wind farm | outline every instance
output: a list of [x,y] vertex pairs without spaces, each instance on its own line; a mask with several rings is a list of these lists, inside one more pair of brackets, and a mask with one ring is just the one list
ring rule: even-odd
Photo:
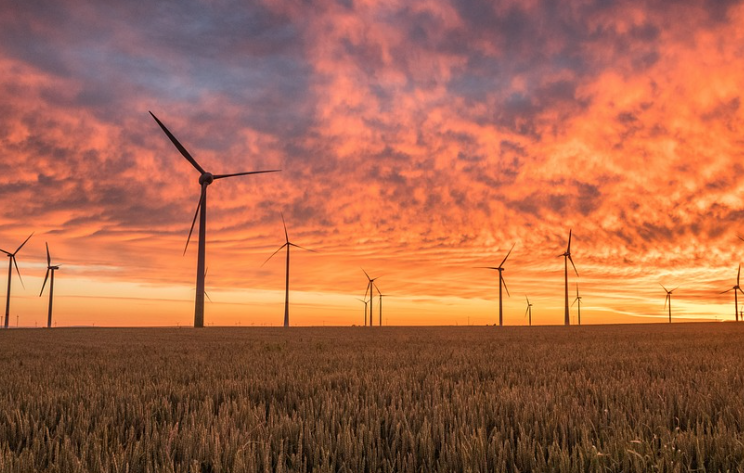
[[744,460],[741,348],[744,338],[740,280],[744,249],[744,67],[744,0],[683,2],[330,1],[322,2],[140,2],[8,2],[0,12],[0,247],[8,258],[5,317],[0,324],[0,471],[223,472],[554,472],[741,471]]

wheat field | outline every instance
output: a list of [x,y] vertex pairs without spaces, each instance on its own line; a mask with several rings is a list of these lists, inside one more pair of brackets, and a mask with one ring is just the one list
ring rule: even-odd
[[744,471],[744,370],[742,366],[744,324],[707,324],[573,327],[307,328],[103,329],[3,330],[0,335],[0,472],[321,472]]

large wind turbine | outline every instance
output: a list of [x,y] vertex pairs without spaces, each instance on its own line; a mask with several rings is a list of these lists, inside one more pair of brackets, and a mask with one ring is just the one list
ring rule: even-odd
[[48,246],[48,243],[45,242],[47,255],[47,271],[45,277],[39,296],[40,298],[43,293],[47,280],[51,274],[49,294],[48,314],[48,318],[47,327],[51,329],[52,323],[53,292],[54,286],[54,275],[55,271],[59,269],[59,266],[53,266],[51,263],[51,259]]
[[289,305],[289,282],[290,260],[290,248],[291,246],[309,251],[315,251],[303,247],[293,243],[288,240],[288,234],[285,221],[282,213],[281,216],[284,229],[286,242],[275,251],[262,265],[262,266],[281,250],[286,247],[287,252],[286,259],[286,270],[285,293],[285,304],[284,327],[289,327],[289,313],[288,309]]
[[11,284],[12,268],[15,264],[15,266],[20,282],[25,289],[20,273],[17,263],[16,259],[16,255],[33,235],[33,231],[32,234],[17,248],[15,252],[11,253],[7,251],[0,249],[0,251],[6,254],[9,258],[8,280],[7,285],[6,306],[4,326],[7,329],[9,325],[9,313],[11,289]]
[[[670,323],[672,323],[671,308],[671,296],[674,290],[678,289],[676,288],[675,288],[671,290],[667,290],[667,288],[660,284],[666,293],[664,309],[668,306],[669,322]],[[738,319],[738,314],[737,316],[737,321]],[[737,302],[737,306],[738,308],[738,304]]]
[[510,295],[503,276],[503,272],[505,269],[503,265],[509,256],[515,245],[513,244],[511,248],[507,254],[498,267],[480,267],[478,268],[495,270],[499,272],[499,326],[503,326],[503,314],[502,291],[502,286],[506,291],[508,296],[510,297]]
[[[738,308],[738,292],[744,293],[740,287],[740,280],[741,264],[739,266],[737,274],[736,285],[729,289],[720,293],[721,294],[728,293],[726,292],[734,291],[735,297],[735,319],[738,323],[739,319]],[[6,319],[6,327],[7,325],[7,317]]]
[[365,300],[368,292],[370,297],[369,304],[369,326],[372,327],[373,325],[373,299],[374,281],[380,277],[372,278],[366,272],[362,267],[362,270],[367,278],[368,282],[367,290],[365,293]]
[[184,251],[185,255],[197,217],[199,217],[199,234],[196,289],[195,308],[194,327],[200,328],[204,326],[205,271],[206,225],[207,191],[207,187],[216,180],[226,178],[238,176],[274,172],[278,172],[278,170],[255,171],[216,175],[204,170],[176,138],[151,111],[151,115],[181,154],[200,173],[199,182],[201,189],[200,197]]
[[569,260],[578,278],[578,272],[571,257],[570,246],[571,248],[571,242],[572,230],[570,230],[567,248],[563,254],[559,255],[564,257],[564,266],[565,288],[565,302],[564,325],[570,325],[569,302],[568,289],[568,276],[567,265]]
[[571,305],[573,308],[573,305],[578,303],[577,310],[578,308],[578,325],[581,325],[581,321],[580,310],[582,297],[579,294],[579,289],[578,284],[577,282],[576,289],[576,297],[574,301],[573,301]]
[[529,315],[529,326],[531,326],[532,318],[532,310],[533,304],[531,303],[530,302],[527,296],[526,295],[527,307],[525,312],[525,316]]

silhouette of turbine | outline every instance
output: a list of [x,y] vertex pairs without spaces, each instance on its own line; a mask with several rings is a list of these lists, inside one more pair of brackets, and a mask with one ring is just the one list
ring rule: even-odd
[[15,252],[11,253],[7,251],[0,249],[0,253],[1,252],[5,253],[9,258],[8,280],[7,285],[6,306],[4,326],[7,329],[9,325],[9,311],[10,303],[11,287],[12,267],[15,266],[19,279],[23,287],[25,288],[22,279],[17,263],[16,259],[16,255],[33,235],[33,231],[32,234],[17,248]]
[[369,304],[369,326],[372,327],[373,325],[373,289],[374,281],[379,278],[379,276],[375,278],[371,278],[366,271],[362,267],[362,271],[363,271],[368,280],[368,284],[367,289],[365,293],[365,300],[368,293],[370,297]]
[[377,289],[379,297],[379,326],[383,326],[382,319],[382,297],[387,295],[382,294],[376,284],[373,283],[375,289]]
[[574,304],[578,303],[578,324],[580,327],[581,323],[581,318],[580,313],[581,301],[582,299],[579,294],[579,289],[578,284],[577,282],[576,289],[576,297],[572,303],[571,306],[572,308]]
[[364,300],[366,299],[361,299],[357,298],[360,302],[364,303],[364,324],[365,328],[367,324],[367,309],[368,301]]
[[282,213],[281,215],[282,221],[284,228],[286,242],[275,251],[262,265],[262,266],[281,250],[286,247],[287,250],[286,261],[285,306],[284,323],[284,327],[289,327],[289,282],[290,260],[290,248],[291,246],[309,251],[315,252],[315,250],[311,250],[295,244],[289,241],[288,234],[285,221]]
[[669,323],[672,323],[671,308],[671,296],[674,290],[678,289],[679,288],[675,288],[671,290],[666,290],[668,289],[661,284],[660,284],[666,293],[664,308],[666,309],[668,305],[668,311]]
[[53,266],[51,264],[51,259],[49,250],[48,243],[45,242],[46,247],[47,259],[47,271],[45,277],[39,296],[41,297],[47,281],[51,273],[50,287],[49,292],[48,317],[47,328],[51,328],[52,324],[53,293],[54,287],[54,272],[60,268],[57,265]]
[[502,286],[506,291],[508,296],[510,297],[510,295],[503,276],[503,272],[505,269],[503,265],[509,256],[515,245],[513,244],[511,248],[507,254],[498,267],[479,267],[477,268],[495,270],[499,272],[499,326],[503,326],[503,315],[502,292]]
[[564,257],[564,267],[565,289],[565,302],[564,325],[570,325],[569,302],[568,291],[568,276],[567,265],[569,260],[578,278],[579,275],[577,270],[572,259],[570,250],[571,244],[572,230],[570,230],[567,248],[563,254],[559,255]]
[[199,234],[195,306],[194,327],[200,328],[204,327],[205,270],[206,230],[207,187],[216,180],[230,177],[275,172],[280,170],[255,171],[216,175],[204,170],[176,138],[153,113],[149,112],[156,122],[185,159],[200,173],[199,182],[201,189],[200,197],[184,250],[185,255],[197,218],[199,216]]
[[[739,319],[738,308],[738,292],[744,293],[740,287],[740,280],[741,264],[739,266],[737,274],[736,285],[729,289],[720,293],[721,294],[728,293],[726,292],[734,291],[735,297],[735,319],[738,323]],[[7,318],[6,321],[7,323]]]
[[531,303],[530,302],[527,296],[526,295],[527,307],[525,312],[525,316],[529,315],[529,326],[531,326],[532,318],[532,308],[533,304]]

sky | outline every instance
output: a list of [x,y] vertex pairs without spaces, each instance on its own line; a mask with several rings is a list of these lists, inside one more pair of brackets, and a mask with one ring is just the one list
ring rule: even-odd
[[196,239],[183,251],[199,197],[198,173],[178,152],[147,112],[155,113],[205,169],[216,174],[281,168],[281,172],[219,180],[208,188],[206,325],[280,325],[283,319],[285,259],[282,252],[263,264],[284,241],[283,214],[291,241],[316,252],[292,249],[290,324],[294,325],[362,325],[367,270],[383,293],[383,323],[390,325],[484,325],[498,321],[498,272],[477,267],[498,265],[514,244],[505,266],[504,324],[525,325],[526,296],[533,304],[533,324],[563,323],[563,254],[572,229],[572,255],[580,276],[569,273],[571,300],[580,284],[583,324],[666,322],[662,284],[671,289],[674,320],[733,320],[735,308],[732,292],[744,247],[744,113],[739,92],[744,79],[744,5],[736,1],[653,1],[321,0],[97,2],[28,0],[0,9],[0,248],[12,252],[34,231],[17,258],[24,286],[13,273],[10,326],[39,326],[45,323],[48,299],[39,295],[46,268],[45,241],[55,263],[55,325],[192,325],[196,272]]

